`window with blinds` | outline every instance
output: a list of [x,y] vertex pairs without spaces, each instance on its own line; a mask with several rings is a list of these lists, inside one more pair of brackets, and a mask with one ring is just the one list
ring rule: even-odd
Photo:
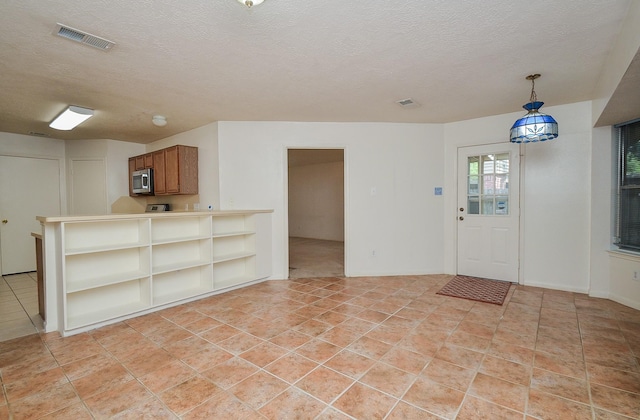
[[619,248],[640,251],[640,120],[632,123],[616,126],[618,133],[618,171],[616,214],[615,243]]

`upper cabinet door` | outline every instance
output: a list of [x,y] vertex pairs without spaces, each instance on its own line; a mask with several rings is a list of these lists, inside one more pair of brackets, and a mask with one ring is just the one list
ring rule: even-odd
[[179,161],[180,155],[178,146],[176,146],[165,149],[165,165],[166,187],[166,193],[171,194],[176,194],[180,192],[180,168]]
[[140,155],[135,157],[135,170],[140,170],[145,169],[145,162],[144,155]]
[[160,150],[153,153],[154,171],[154,194],[166,194],[166,185],[165,162],[165,150]]
[[148,168],[154,168],[154,164],[153,153],[148,153],[144,155],[144,165],[145,169]]

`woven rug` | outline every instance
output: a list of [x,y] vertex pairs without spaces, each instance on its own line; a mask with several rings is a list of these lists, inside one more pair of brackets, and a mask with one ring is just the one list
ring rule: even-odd
[[512,283],[504,281],[500,281],[474,277],[458,275],[448,282],[437,294],[455,297],[500,305],[502,305]]

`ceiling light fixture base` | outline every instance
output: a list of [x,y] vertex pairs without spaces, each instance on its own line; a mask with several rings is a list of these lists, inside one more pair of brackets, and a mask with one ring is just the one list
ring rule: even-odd
[[263,3],[264,0],[236,0],[240,3],[243,4],[249,8],[260,4]]
[[167,122],[166,117],[165,117],[161,115],[154,115],[152,118],[152,122],[155,126],[162,127],[166,126]]

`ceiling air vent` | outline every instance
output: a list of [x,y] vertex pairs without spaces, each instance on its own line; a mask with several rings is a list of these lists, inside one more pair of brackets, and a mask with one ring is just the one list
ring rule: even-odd
[[105,39],[58,23],[53,33],[58,36],[90,46],[99,49],[106,51],[110,50],[116,43]]
[[415,108],[420,107],[420,104],[412,99],[410,98],[406,98],[408,99],[404,99],[396,101],[397,104],[404,108]]

